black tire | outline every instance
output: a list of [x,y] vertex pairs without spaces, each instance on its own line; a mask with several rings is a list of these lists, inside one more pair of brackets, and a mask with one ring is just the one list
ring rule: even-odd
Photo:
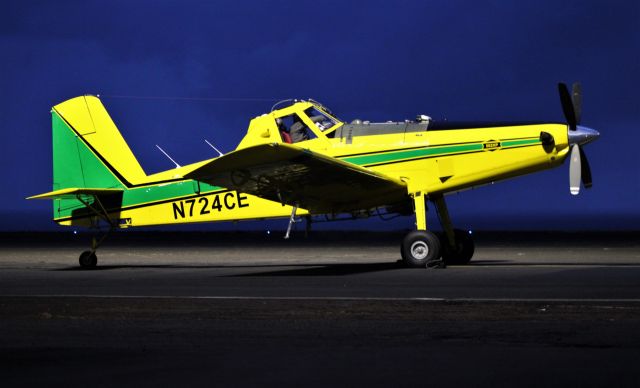
[[462,230],[454,230],[456,245],[455,247],[450,247],[445,233],[441,235],[442,257],[446,265],[464,265],[469,263],[473,256],[475,249],[475,245],[471,235],[467,232]]
[[416,230],[409,233],[403,240],[401,247],[401,255],[404,263],[407,267],[414,268],[425,267],[429,261],[437,261],[440,257],[440,241],[434,233],[427,231]]
[[97,257],[94,251],[83,251],[79,258],[79,263],[81,267],[86,269],[95,268],[97,264]]

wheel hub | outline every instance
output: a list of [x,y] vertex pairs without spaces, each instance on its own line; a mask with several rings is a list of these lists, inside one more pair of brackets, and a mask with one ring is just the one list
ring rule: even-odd
[[418,260],[423,260],[428,256],[429,252],[429,248],[427,244],[425,242],[421,241],[415,241],[411,246],[410,250],[413,257]]

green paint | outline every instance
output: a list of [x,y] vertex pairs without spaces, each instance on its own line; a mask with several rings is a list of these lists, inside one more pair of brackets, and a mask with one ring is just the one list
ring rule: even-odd
[[[162,185],[151,186],[129,189],[124,192],[122,207],[136,206],[145,203],[161,201],[175,198],[188,196],[196,194],[197,183],[192,180],[183,181]],[[207,193],[221,190],[221,188],[216,186],[206,185],[200,183],[200,193]]]
[[73,187],[108,188],[125,188],[120,182],[94,154],[87,147],[84,143],[54,111],[52,117],[53,155],[53,170],[54,190]]
[[[52,112],[53,169],[53,190],[68,188],[120,188],[124,187],[114,175],[102,164],[85,144],[56,112]],[[69,216],[73,210],[84,207],[81,202],[75,199],[59,199],[53,201],[54,211],[54,218]]]
[[[405,161],[419,158],[443,156],[484,150],[483,142],[473,144],[462,144],[456,145],[428,147],[417,149],[407,150],[403,150],[348,157],[341,159],[347,162],[363,166],[370,166],[384,163]],[[531,139],[509,140],[501,141],[501,148],[506,148],[527,145],[535,145],[540,143],[538,138]],[[487,151],[492,151],[497,149],[487,149]]]
[[428,147],[424,148],[408,150],[403,150],[367,155],[357,156],[344,158],[343,160],[358,165],[371,165],[392,162],[398,162],[403,160],[427,157],[441,156],[454,153],[462,153],[475,151],[479,151],[483,149],[482,143],[475,144],[468,144],[445,146]]
[[[116,177],[88,147],[56,112],[52,112],[53,160],[53,170],[54,181],[53,190],[68,188],[120,188],[124,189],[121,201],[121,208],[136,206],[147,203],[161,201],[193,195],[199,192],[203,194],[223,190],[220,187],[188,180],[160,185],[154,185],[132,188],[125,187]],[[56,199],[54,203],[54,218],[62,218],[71,217],[73,213],[85,207],[78,199]],[[91,197],[87,196],[87,200],[92,201]]]
[[502,148],[511,147],[526,145],[534,145],[539,143],[541,141],[537,138],[533,138],[531,139],[511,140],[507,140],[502,142]]

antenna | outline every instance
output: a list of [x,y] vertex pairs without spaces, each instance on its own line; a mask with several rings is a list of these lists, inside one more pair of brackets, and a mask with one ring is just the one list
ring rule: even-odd
[[224,154],[220,151],[212,144],[206,139],[203,140],[213,149],[220,155],[218,156],[223,156]]
[[181,166],[172,158],[158,145],[156,143],[156,147],[172,162],[176,165],[176,168],[180,168]]
[[272,113],[275,109],[277,105],[278,106],[287,102],[290,102],[294,103],[298,101],[295,99],[284,99],[277,102],[272,106],[271,111]]

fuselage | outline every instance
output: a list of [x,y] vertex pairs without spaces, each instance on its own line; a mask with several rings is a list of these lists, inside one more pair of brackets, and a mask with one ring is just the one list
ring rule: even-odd
[[[374,124],[344,125],[337,133],[335,138],[330,140],[332,156],[385,174],[399,177],[407,183],[410,192],[420,190],[430,194],[448,193],[553,167],[562,163],[568,152],[567,135],[567,126],[563,124],[545,123],[528,123],[524,124],[496,123],[485,124],[471,123],[449,124],[439,127],[437,123],[424,124],[416,123],[386,123]],[[553,146],[542,145],[541,133],[549,134],[553,139]]]
[[[308,131],[309,139],[295,144],[312,152],[322,154],[396,178],[406,183],[408,193],[420,191],[429,195],[444,194],[558,166],[567,158],[569,148],[566,124],[549,123],[493,124],[471,124],[438,123],[429,120],[379,123],[357,122],[346,124],[334,117],[320,105],[313,102],[302,101],[253,119],[238,149],[264,143],[286,142],[278,123],[291,117],[297,118]],[[120,227],[260,219],[290,216],[292,208],[279,203],[181,177],[206,162],[201,162],[141,178],[139,182],[126,182],[108,163],[109,156],[96,155],[107,171],[114,173],[112,186],[124,188],[122,194],[106,203],[107,211]],[[91,225],[97,223],[97,217],[76,199],[58,199],[54,206],[54,221],[64,225]],[[80,136],[67,120],[56,120],[54,116],[54,137]],[[311,117],[311,111],[327,119],[323,127]],[[100,154],[89,142],[85,141],[89,153]],[[304,209],[299,209],[297,215],[308,214]],[[375,206],[392,205],[380,203]],[[374,200],[365,206],[370,207]]]

